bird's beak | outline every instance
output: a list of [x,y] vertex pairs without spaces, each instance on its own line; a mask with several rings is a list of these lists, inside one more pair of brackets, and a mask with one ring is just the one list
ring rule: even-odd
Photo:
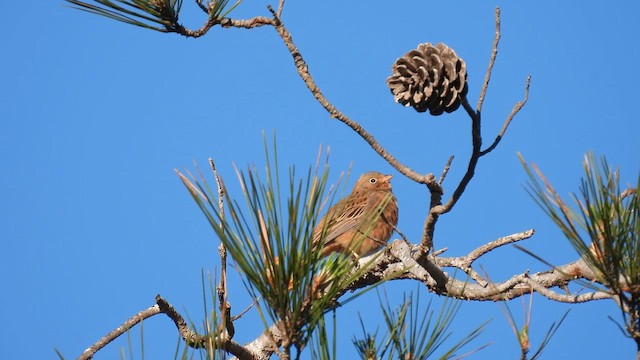
[[385,182],[389,182],[393,176],[394,175],[385,175],[383,179]]

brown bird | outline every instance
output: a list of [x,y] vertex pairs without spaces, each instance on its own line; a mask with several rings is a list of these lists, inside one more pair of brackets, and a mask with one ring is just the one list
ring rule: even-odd
[[391,190],[390,180],[393,175],[385,175],[378,172],[367,172],[358,179],[350,195],[342,199],[328,210],[326,214],[322,217],[314,230],[313,237],[313,244],[323,243],[322,256],[326,256],[333,252],[339,252],[359,257],[367,255],[384,246],[390,238],[398,221],[398,208],[396,199]]

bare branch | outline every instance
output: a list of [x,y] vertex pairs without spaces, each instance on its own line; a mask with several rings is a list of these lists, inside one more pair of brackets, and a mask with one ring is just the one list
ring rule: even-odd
[[439,207],[442,205],[440,203],[441,195],[434,195],[434,193],[431,193],[431,203],[430,210],[425,220],[423,228],[423,234],[422,239],[420,244],[421,248],[421,252],[425,255],[433,248],[433,238],[435,230],[435,226],[439,215],[438,213],[433,211],[434,207]]
[[91,359],[97,351],[101,349],[121,335],[125,333],[134,326],[145,319],[149,318],[162,312],[157,304],[143,311],[141,311],[126,321],[120,326],[115,329],[85,350],[76,360],[82,360]]
[[461,180],[449,201],[445,205],[441,205],[441,194],[436,194],[431,191],[431,199],[430,210],[425,221],[423,232],[423,237],[421,243],[421,257],[425,255],[433,246],[433,235],[436,223],[440,215],[444,214],[450,211],[457,202],[473,177],[479,157],[482,141],[480,127],[480,114],[471,109],[466,97],[462,97],[462,102],[463,106],[467,111],[472,119],[472,133],[473,151],[468,166],[467,171]]
[[530,284],[533,289],[537,292],[551,300],[559,302],[570,303],[581,303],[593,300],[606,299],[612,298],[610,294],[603,292],[593,292],[582,294],[561,294],[557,292],[551,290],[543,286],[537,282],[529,278],[526,282]]
[[208,13],[208,9],[207,8],[202,2],[202,0],[195,0],[195,1],[198,6],[203,12]]
[[423,175],[418,173],[400,162],[377,142],[373,136],[358,123],[350,118],[340,111],[332,104],[328,101],[311,76],[308,66],[292,39],[291,35],[283,24],[277,13],[270,7],[268,7],[274,18],[274,27],[282,39],[293,58],[294,63],[299,75],[313,95],[323,108],[328,112],[330,116],[342,122],[348,126],[364,139],[374,150],[394,168],[407,177],[421,184],[425,184],[430,188],[438,188],[435,176],[431,173]]
[[180,334],[188,346],[195,348],[204,348],[209,340],[209,336],[201,335],[189,328],[183,317],[176,311],[174,307],[161,296],[157,294],[156,299],[156,303],[162,313],[166,314],[174,323]]
[[189,328],[185,320],[175,309],[172,305],[167,302],[164,298],[157,294],[156,298],[156,302],[159,307],[161,312],[166,314],[174,323],[183,339],[188,346],[195,348],[203,348],[215,340],[215,344],[224,350],[236,356],[242,360],[252,360],[257,359],[255,355],[251,353],[248,349],[227,337],[224,333],[214,339],[212,339],[211,335],[201,335]]
[[449,170],[453,160],[454,160],[454,156],[452,154],[448,160],[444,168],[438,181],[438,185],[442,185]]
[[259,354],[255,359],[265,360],[269,359],[281,343],[284,336],[281,328],[280,323],[276,323],[266,330],[257,338],[251,342],[245,345],[250,352],[255,354]]
[[448,247],[443,247],[443,248],[436,250],[432,252],[432,256],[438,256],[447,251],[448,251]]
[[[219,298],[221,312],[224,312],[226,300],[226,264],[227,252],[223,243],[221,243],[218,248],[219,255],[221,260],[221,272],[220,281],[217,290]],[[209,158],[208,160],[216,181],[218,201],[218,208],[221,219],[219,225],[220,229],[223,229],[224,225],[224,197],[225,191],[222,180],[217,172],[213,159]]]
[[465,97],[461,99],[461,103],[463,107],[467,113],[473,121],[479,121],[480,116],[480,112],[478,112],[472,108],[465,96]]
[[[485,150],[481,150],[482,145],[481,122],[481,108],[484,94],[488,85],[489,80],[495,58],[495,54],[493,54],[478,105],[478,110],[474,110],[468,102],[466,96],[461,99],[462,104],[472,121],[472,140],[473,148],[466,172],[452,196],[443,206],[440,202],[441,196],[431,192],[432,199],[429,213],[425,221],[423,229],[423,237],[421,243],[423,256],[433,245],[433,235],[436,223],[440,215],[444,214],[451,211],[464,192],[466,187],[474,176],[476,166],[480,157],[485,155],[494,149],[498,144],[504,135],[509,125],[515,116],[523,107],[526,103],[528,99],[530,83],[530,75],[527,79],[525,90],[525,95],[522,101],[517,102],[503,125],[503,127],[493,144]],[[499,8],[496,9],[496,38],[494,42],[494,53],[497,53],[497,47],[500,35],[500,15]]]
[[598,291],[582,294],[562,294],[556,293],[550,289],[554,287],[562,287],[574,279],[568,278],[564,271],[571,269],[578,269],[578,262],[573,263],[562,266],[551,271],[530,275],[526,272],[521,274],[515,275],[511,278],[501,283],[486,287],[479,284],[475,284],[455,279],[450,279],[447,288],[447,295],[458,298],[469,300],[486,300],[493,301],[510,300],[515,298],[532,292],[532,289],[553,300],[566,303],[577,303],[595,300],[609,299],[612,295],[605,292]]
[[[553,287],[558,287],[562,288],[570,282],[579,279],[585,279],[589,281],[598,281],[591,268],[582,259],[562,266],[555,267],[548,271],[530,275],[526,272],[512,277],[512,278],[488,288],[486,282],[470,266],[474,261],[491,251],[508,244],[523,240],[533,235],[533,229],[523,232],[510,235],[493,241],[475,249],[465,256],[452,258],[429,256],[430,261],[440,268],[451,267],[459,269],[470,275],[473,280],[480,279],[477,284],[469,283],[468,278],[463,281],[448,276],[446,290],[430,286],[428,278],[420,276],[420,271],[413,270],[404,274],[398,278],[416,279],[428,286],[431,291],[440,294],[472,300],[508,300],[531,292],[531,289],[542,293],[542,289],[549,289]],[[611,298],[611,294],[599,291],[587,294],[576,295],[568,294],[561,296],[561,294],[554,295],[547,291],[544,295],[556,301],[572,303]],[[380,259],[380,261],[389,261],[393,263],[391,259]],[[402,257],[397,253],[393,253],[397,257]],[[539,285],[533,286],[532,281]]]
[[526,81],[525,90],[525,94],[522,101],[517,102],[509,115],[505,121],[501,130],[492,144],[487,149],[480,151],[480,156],[483,156],[492,151],[498,144],[501,140],[505,133],[512,120],[515,116],[524,106],[528,100],[531,77],[532,76],[528,76]]
[[637,193],[637,189],[636,188],[628,187],[620,194],[620,200],[622,200],[629,196]]
[[425,278],[428,285],[432,287],[444,288],[447,281],[447,277],[440,268],[439,268],[430,261],[425,261],[420,264],[411,256],[411,250],[407,243],[402,241],[395,241],[390,248],[390,253],[404,265],[404,268],[418,278]]
[[[480,149],[482,144],[481,129],[481,122],[480,113],[476,113],[476,117],[472,116],[472,154],[466,172],[452,196],[444,206],[440,214],[450,211],[457,202],[466,188],[466,187],[474,175],[476,166],[479,158]],[[466,96],[463,100],[463,104],[465,108],[469,108]]]
[[[208,160],[214,176],[216,182],[217,190],[218,202],[218,206],[222,219],[224,219],[224,196],[226,192],[222,179],[219,175],[215,166],[215,164],[212,158],[209,158]],[[224,222],[220,221],[220,227],[222,228]]]
[[217,18],[211,15],[209,18],[201,28],[197,30],[192,30],[187,28],[180,24],[175,24],[176,28],[176,32],[186,37],[198,38],[204,35],[214,26],[218,24],[224,28],[228,28],[233,27],[238,28],[251,29],[257,27],[268,25],[274,25],[274,20],[260,16],[248,19]]
[[[221,264],[221,271],[219,283],[217,289],[220,313],[222,320],[219,325],[219,333],[223,334],[226,332],[229,338],[234,338],[235,330],[230,312],[231,312],[231,306],[227,299],[228,295],[226,282],[227,276],[227,251],[223,243],[220,243],[218,248]],[[224,226],[224,202],[225,188],[222,180],[218,173],[212,158],[209,158],[209,163],[215,178],[217,189],[218,203],[218,207],[221,219],[219,225],[222,230]]]
[[[161,313],[165,314],[173,321],[185,343],[189,346],[195,348],[203,348],[210,344],[213,340],[210,335],[200,335],[190,329],[182,316],[176,311],[174,307],[170,304],[161,296],[157,295],[155,305],[138,313],[126,321],[120,326],[109,333],[97,342],[84,351],[78,358],[78,360],[85,360],[93,358],[94,354],[115,339],[129,330],[142,321],[146,319]],[[257,358],[246,348],[234,341],[228,338],[224,339],[216,338],[215,341],[220,348],[236,356],[242,360],[253,360]]]
[[437,183],[438,186],[429,187],[430,193],[430,201],[429,208],[430,210],[424,222],[422,240],[421,238],[420,256],[417,258],[422,258],[433,248],[433,237],[435,229],[435,225],[439,216],[437,212],[430,211],[434,208],[441,205],[441,201],[444,191],[442,187],[442,184],[449,170],[454,157],[452,155],[448,160]]
[[465,272],[471,279],[475,281],[483,287],[488,285],[488,282],[477,272],[471,266],[473,262],[482,256],[491,251],[507,244],[523,240],[533,236],[535,230],[531,229],[524,232],[514,234],[494,240],[475,249],[468,254],[464,256],[452,258],[442,258],[432,257],[439,267],[455,267]]
[[534,228],[526,231],[506,236],[495,240],[481,246],[477,248],[464,257],[466,261],[469,265],[482,256],[491,251],[497,248],[508,244],[527,239],[534,235],[535,231]]
[[501,29],[500,8],[496,6],[495,15],[495,35],[493,43],[492,50],[484,81],[481,89],[476,108],[477,113],[481,113],[482,108],[490,80],[492,72],[493,66],[494,66],[498,51],[498,47],[501,36]]
[[186,37],[190,37],[197,38],[202,36],[206,34],[212,27],[218,23],[218,19],[212,16],[210,16],[207,21],[203,24],[201,28],[197,30],[192,30],[183,26],[184,25],[178,23],[174,24],[175,30],[177,33]]
[[239,28],[250,29],[267,25],[275,26],[273,19],[258,16],[253,18],[247,19],[236,19],[224,18],[219,21],[220,25],[225,28],[231,28],[229,27]]
[[232,28],[230,27],[239,28],[250,29],[267,25],[274,25],[274,21],[268,18],[260,16],[248,19],[237,19],[225,18],[219,19],[211,16],[200,29],[194,30],[189,29],[179,24],[175,24],[177,33],[186,37],[198,38],[204,35],[214,26],[218,24],[224,28]]
[[279,19],[282,15],[283,7],[284,9],[285,0],[279,0],[277,15]]
[[[439,269],[435,272],[425,268],[418,261],[412,262],[409,258],[415,259],[417,254],[401,240],[394,241],[390,246],[390,252],[377,255],[376,263],[370,268],[374,269],[363,276],[361,280],[353,283],[346,291],[352,291],[375,283],[389,274],[389,269],[405,271],[392,280],[409,279],[418,280],[424,284],[434,293],[470,300],[485,301],[508,300],[542,289],[548,289],[556,287],[563,288],[570,282],[580,279],[597,282],[596,276],[586,263],[582,259],[568,264],[556,267],[548,271],[537,273],[531,275],[527,272],[515,275],[500,283],[494,283],[489,287],[482,283],[469,282],[469,279],[459,280],[442,271],[441,268],[451,267],[463,270],[468,267],[468,262],[472,259],[477,259],[490,251],[511,243],[523,240],[532,235],[532,230],[511,235],[491,242],[489,246],[482,246],[474,250],[465,256],[456,258],[444,258],[429,256],[430,263],[435,265]],[[542,294],[556,301],[572,303],[612,298],[611,294],[601,291],[595,291],[591,293],[578,294],[553,295],[549,292]],[[441,276],[437,273],[442,273],[446,280],[434,281],[433,276]],[[447,285],[441,287],[442,282]],[[416,268],[417,265],[423,269]]]

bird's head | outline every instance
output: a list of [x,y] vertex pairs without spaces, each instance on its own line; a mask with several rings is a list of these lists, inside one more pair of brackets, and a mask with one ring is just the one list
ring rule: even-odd
[[353,191],[376,190],[391,190],[391,185],[390,181],[393,175],[387,175],[377,172],[373,171],[362,174],[355,184]]

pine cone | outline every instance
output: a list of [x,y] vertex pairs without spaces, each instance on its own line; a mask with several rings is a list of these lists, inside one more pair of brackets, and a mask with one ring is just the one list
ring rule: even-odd
[[461,99],[467,92],[467,81],[466,64],[454,51],[442,42],[434,46],[430,43],[424,43],[419,45],[416,50],[412,50],[396,60],[392,67],[392,76],[387,78],[387,84],[394,96],[395,101],[407,106],[411,105],[418,112],[430,111],[431,115],[440,115],[444,112],[451,113],[460,107]]

